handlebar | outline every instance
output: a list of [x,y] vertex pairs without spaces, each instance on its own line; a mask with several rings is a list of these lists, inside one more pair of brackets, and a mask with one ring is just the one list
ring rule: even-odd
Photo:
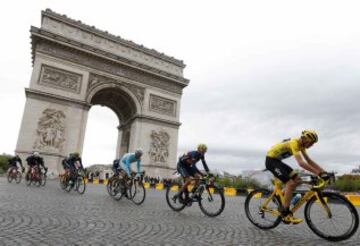
[[303,184],[307,184],[311,185],[313,189],[320,189],[324,188],[327,184],[335,182],[335,173],[327,173],[328,179],[326,180],[318,176],[313,175],[309,174],[304,174],[299,176],[304,177],[310,177],[311,180],[310,181],[306,181],[304,180],[299,183]]

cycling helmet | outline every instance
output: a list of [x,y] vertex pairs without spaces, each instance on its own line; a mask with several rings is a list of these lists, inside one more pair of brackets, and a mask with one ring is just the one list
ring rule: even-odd
[[79,152],[75,152],[71,154],[73,155],[73,156],[77,158],[81,156],[80,155]]
[[301,137],[302,137],[314,143],[316,143],[318,140],[318,136],[316,132],[312,130],[306,130],[302,131]]
[[203,151],[206,152],[207,150],[207,146],[206,145],[201,143],[202,144],[198,144],[197,148],[199,151]]
[[35,151],[33,153],[34,156],[39,156],[39,152]]
[[143,150],[141,149],[136,149],[135,151],[135,155],[138,156],[142,156],[143,154]]

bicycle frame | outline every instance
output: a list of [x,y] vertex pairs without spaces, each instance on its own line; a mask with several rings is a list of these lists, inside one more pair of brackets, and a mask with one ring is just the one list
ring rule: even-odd
[[[320,201],[320,203],[324,209],[326,213],[329,218],[331,217],[331,212],[325,201],[319,194],[319,190],[323,189],[324,187],[328,182],[321,179],[318,185],[312,187],[309,191],[305,192],[301,199],[294,205],[295,206],[289,210],[294,214],[302,205],[315,196],[318,201]],[[274,215],[276,216],[280,216],[282,212],[268,209],[267,208],[268,205],[275,195],[276,196],[280,198],[280,201],[282,206],[285,202],[285,198],[282,191],[282,184],[283,184],[280,180],[276,179],[275,178],[273,182],[275,188],[271,195],[269,196],[261,206],[262,210],[270,212]],[[301,182],[306,184],[309,182]]]

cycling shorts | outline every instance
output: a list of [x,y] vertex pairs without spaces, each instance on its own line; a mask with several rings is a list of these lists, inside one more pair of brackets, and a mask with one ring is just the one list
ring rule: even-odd
[[284,163],[282,161],[275,158],[272,158],[267,156],[266,159],[265,163],[266,169],[273,173],[273,175],[284,183],[287,183],[290,179],[294,179],[297,175],[297,174],[291,167]]
[[193,176],[197,173],[197,169],[193,166],[192,166],[182,163],[180,160],[177,165],[177,170],[183,178],[191,176]]

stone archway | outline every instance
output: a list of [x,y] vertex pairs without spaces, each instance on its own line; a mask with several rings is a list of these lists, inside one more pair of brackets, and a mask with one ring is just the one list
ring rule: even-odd
[[96,84],[91,87],[90,88],[86,98],[86,101],[92,105],[98,105],[105,106],[111,109],[117,116],[119,120],[118,135],[118,142],[116,150],[116,156],[117,158],[128,152],[133,149],[138,147],[133,145],[134,139],[131,139],[132,133],[132,127],[133,119],[142,113],[141,100],[134,95],[123,83],[114,81],[110,83],[108,81],[102,83]]
[[181,61],[135,43],[110,34],[49,10],[42,11],[42,21],[41,28],[31,27],[33,70],[29,88],[25,88],[26,96],[26,103],[20,131],[16,148],[17,153],[25,157],[35,150],[40,152],[54,176],[60,171],[60,163],[62,158],[72,151],[82,151],[88,112],[92,105],[103,105],[113,110],[119,118],[119,135],[116,156],[128,151],[132,151],[137,147],[144,149],[143,164],[149,175],[163,176],[168,175],[174,170],[176,162],[180,104],[183,87],[187,86],[190,81],[182,76],[185,64]]

